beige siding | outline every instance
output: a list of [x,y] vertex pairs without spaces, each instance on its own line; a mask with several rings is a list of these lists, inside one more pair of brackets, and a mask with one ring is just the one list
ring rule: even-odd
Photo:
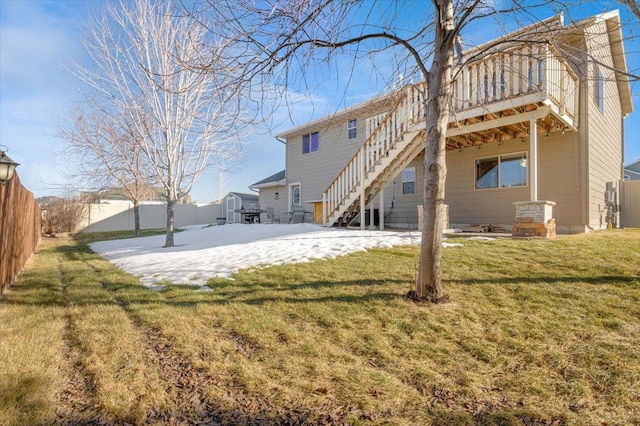
[[[417,228],[418,222],[418,215],[417,206],[422,204],[424,173],[424,155],[419,155],[407,166],[416,168],[415,194],[403,194],[402,170],[399,175],[387,185],[384,195],[385,205],[385,225],[392,227],[405,227],[407,226]],[[375,207],[379,208],[379,199],[375,199]]]
[[[273,186],[275,187],[262,188],[260,189],[259,200],[260,208],[263,209],[270,207],[274,209],[274,213],[278,214],[289,210],[287,202],[287,186]],[[267,219],[266,214],[262,213],[261,216],[261,221],[265,222]],[[275,193],[278,192],[278,200],[275,199]]]
[[627,181],[621,183],[620,199],[621,211],[621,226],[627,228],[640,228],[640,180],[636,181]]
[[605,23],[599,23],[586,30],[588,35],[586,41],[590,54],[606,66],[599,66],[600,71],[604,74],[604,114],[594,101],[594,92],[596,85],[596,67],[593,62],[588,64],[589,82],[589,88],[586,101],[588,118],[588,168],[589,172],[587,194],[588,225],[593,228],[601,228],[606,226],[603,208],[605,201],[606,182],[617,182],[622,176],[622,122],[620,100],[614,74],[609,67],[613,68],[613,63]]
[[560,132],[552,133],[548,137],[544,134],[539,133],[538,199],[552,201],[556,203],[553,210],[553,214],[560,232],[584,231],[581,215],[581,186],[580,143],[578,133],[566,131],[564,135]]

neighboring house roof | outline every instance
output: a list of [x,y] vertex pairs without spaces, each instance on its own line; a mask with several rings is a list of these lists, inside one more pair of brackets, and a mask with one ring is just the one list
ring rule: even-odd
[[249,194],[237,192],[229,192],[225,198],[232,194],[238,197],[243,201],[256,202],[258,202],[258,195],[253,194]]
[[273,175],[259,181],[249,186],[249,188],[256,188],[256,189],[273,186],[280,185],[285,185],[285,170],[281,171]]
[[637,160],[626,165],[624,167],[625,170],[632,171],[640,174],[640,159]]
[[627,180],[640,180],[640,159],[639,159],[634,162],[632,162],[624,166],[624,175],[629,177],[628,178]]

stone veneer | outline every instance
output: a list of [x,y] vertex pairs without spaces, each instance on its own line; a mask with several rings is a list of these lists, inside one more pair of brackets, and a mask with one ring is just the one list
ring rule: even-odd
[[533,237],[556,238],[556,227],[555,220],[552,216],[555,202],[549,201],[524,201],[512,203],[516,206],[516,214],[512,231],[512,236],[517,237]]

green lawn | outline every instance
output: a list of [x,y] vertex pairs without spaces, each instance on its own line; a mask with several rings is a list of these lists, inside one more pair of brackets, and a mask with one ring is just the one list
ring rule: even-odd
[[237,273],[234,280],[212,279],[213,292],[195,292],[194,288],[171,286],[160,292],[147,291],[134,279],[93,254],[84,243],[96,237],[84,236],[82,240],[46,239],[19,279],[0,301],[0,425],[63,423],[206,424],[458,424],[463,425],[640,424],[640,230],[614,230],[547,240],[478,240],[450,237],[464,246],[444,249],[445,290],[451,302],[439,305],[419,305],[405,298],[416,276],[418,247],[378,249],[334,259]]

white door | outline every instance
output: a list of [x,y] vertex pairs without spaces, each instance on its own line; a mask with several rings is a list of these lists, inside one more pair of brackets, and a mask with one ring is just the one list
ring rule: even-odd
[[290,184],[289,199],[289,204],[291,208],[295,207],[299,207],[302,205],[301,202],[301,185],[298,183],[294,184]]
[[226,206],[227,210],[226,219],[228,223],[234,223],[235,213],[234,211],[236,207],[235,206],[235,198],[236,197],[232,196],[226,199]]

